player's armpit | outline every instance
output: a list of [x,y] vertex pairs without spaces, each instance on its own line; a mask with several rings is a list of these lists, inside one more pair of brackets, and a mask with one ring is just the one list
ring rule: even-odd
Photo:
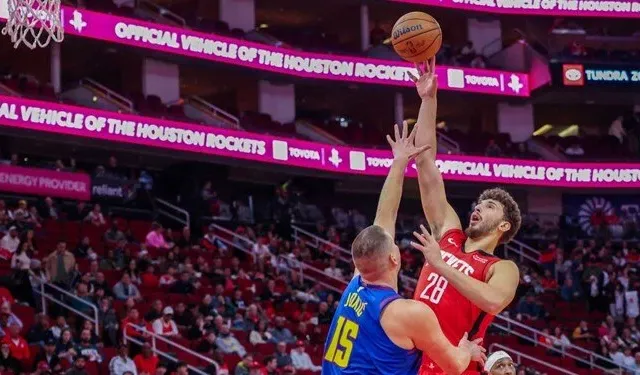
[[439,170],[436,165],[434,160],[427,157],[422,157],[416,160],[421,200],[423,211],[428,222],[432,233],[436,240],[440,240],[441,236],[448,230],[461,228],[461,223],[457,214],[451,205],[447,201],[443,179]]
[[[406,348],[405,342],[412,342],[414,347],[428,354],[446,374],[461,374],[468,366],[471,359],[469,354],[452,345],[443,333],[436,316],[430,308],[420,302],[412,300],[398,300],[389,305],[381,321],[385,330],[391,339],[398,345]],[[387,321],[391,328],[391,332],[387,332]]]

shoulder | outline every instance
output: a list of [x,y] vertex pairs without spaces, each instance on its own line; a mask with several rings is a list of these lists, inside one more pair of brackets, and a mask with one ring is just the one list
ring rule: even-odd
[[393,318],[401,321],[419,318],[424,318],[430,316],[435,316],[432,310],[422,302],[410,299],[402,299],[402,298],[391,302],[385,309],[385,314],[392,314]]
[[452,228],[447,230],[439,236],[438,242],[441,246],[445,245],[450,246],[454,246],[457,248],[462,248],[467,237],[463,230],[459,228]]
[[519,269],[515,262],[508,260],[498,260],[493,264],[491,265],[487,274],[486,281],[494,277],[499,277],[503,280],[512,280],[519,281]]

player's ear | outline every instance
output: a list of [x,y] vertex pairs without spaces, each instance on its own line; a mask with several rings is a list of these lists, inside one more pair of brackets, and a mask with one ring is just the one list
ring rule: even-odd
[[511,223],[510,223],[507,221],[502,221],[498,226],[498,230],[503,233],[504,233],[508,232],[511,228]]

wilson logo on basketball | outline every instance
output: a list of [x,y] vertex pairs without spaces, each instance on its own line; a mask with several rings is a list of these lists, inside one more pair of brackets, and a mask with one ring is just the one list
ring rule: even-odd
[[417,24],[415,25],[398,29],[393,32],[393,39],[397,39],[402,36],[408,33],[416,31],[423,30],[422,24]]

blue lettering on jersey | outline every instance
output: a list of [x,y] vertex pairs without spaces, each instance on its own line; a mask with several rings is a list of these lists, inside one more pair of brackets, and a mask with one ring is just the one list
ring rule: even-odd
[[364,285],[360,277],[356,276],[351,281],[343,293],[329,330],[325,345],[322,369],[322,375],[354,374],[383,375],[408,375],[417,374],[422,354],[417,350],[406,350],[395,345],[387,336],[380,323],[380,317],[386,306],[391,302],[401,297],[392,289],[388,287],[372,285]]

